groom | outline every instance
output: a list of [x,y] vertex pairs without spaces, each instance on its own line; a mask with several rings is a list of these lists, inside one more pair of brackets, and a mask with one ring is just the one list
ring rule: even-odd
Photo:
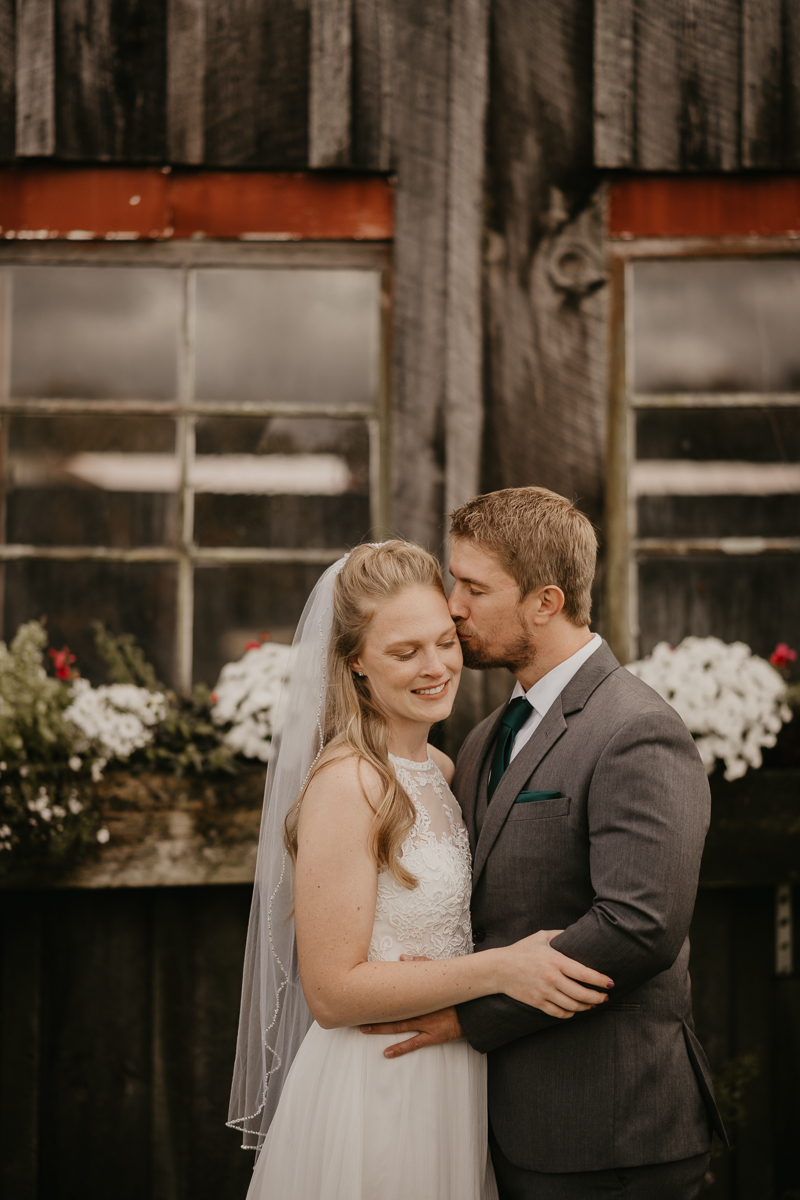
[[710,807],[707,777],[690,735],[674,710],[646,685],[622,668],[605,642],[590,632],[590,594],[598,545],[591,523],[568,500],[541,487],[497,491],[472,500],[452,514],[450,570],[456,581],[449,599],[467,667],[507,667],[517,678],[511,699],[474,729],[460,751],[453,786],[468,825],[474,862],[472,916],[476,951],[504,945],[542,929],[563,929],[551,944],[564,954],[609,975],[616,983],[608,1003],[568,1020],[497,994],[405,1022],[372,1027],[373,1032],[420,1032],[397,1047],[397,1054],[463,1037],[487,1056],[491,1151],[502,1200],[586,1200],[624,1196],[626,1200],[689,1200],[698,1194],[708,1165],[711,1127],[725,1137],[712,1089],[707,1061],[693,1030],[688,969],[688,933]]

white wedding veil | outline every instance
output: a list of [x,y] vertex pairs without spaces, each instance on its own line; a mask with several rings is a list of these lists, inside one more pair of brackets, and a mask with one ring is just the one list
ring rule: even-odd
[[294,1057],[313,1020],[302,991],[298,968],[293,915],[293,865],[284,844],[284,821],[323,749],[328,656],[333,612],[334,580],[348,556],[343,557],[326,570],[307,601],[293,641],[289,680],[281,691],[267,776],[244,966],[239,1028],[228,1124],[243,1131],[243,1148],[261,1148]]

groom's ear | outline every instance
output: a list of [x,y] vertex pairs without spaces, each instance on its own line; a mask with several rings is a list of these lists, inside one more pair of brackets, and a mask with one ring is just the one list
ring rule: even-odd
[[546,585],[535,590],[526,597],[526,602],[530,602],[533,610],[532,618],[535,624],[544,625],[560,614],[564,607],[565,599],[563,591],[557,585]]

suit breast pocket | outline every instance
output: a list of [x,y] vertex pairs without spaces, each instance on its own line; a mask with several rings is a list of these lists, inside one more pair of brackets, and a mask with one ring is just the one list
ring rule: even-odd
[[557,798],[526,803],[515,803],[509,814],[508,821],[515,824],[528,821],[538,821],[561,817],[569,817],[571,798],[561,796]]

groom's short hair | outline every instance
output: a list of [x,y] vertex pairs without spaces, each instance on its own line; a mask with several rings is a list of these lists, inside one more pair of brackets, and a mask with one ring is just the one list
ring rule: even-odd
[[566,498],[543,487],[531,486],[499,490],[473,498],[451,514],[450,537],[471,541],[495,554],[503,567],[517,583],[522,599],[536,589],[549,584],[559,586],[565,597],[563,613],[571,622],[580,627],[589,625],[591,614],[591,587],[595,571],[597,551],[597,536],[589,519]]

